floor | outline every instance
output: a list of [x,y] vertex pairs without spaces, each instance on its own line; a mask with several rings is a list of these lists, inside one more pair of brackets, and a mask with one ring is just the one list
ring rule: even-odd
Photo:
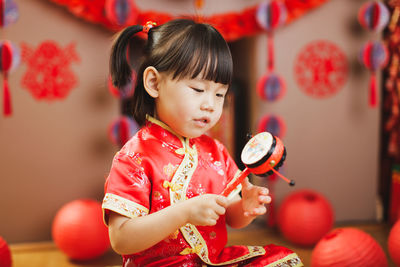
[[[99,266],[120,266],[121,262],[121,257],[110,250],[99,259],[84,262],[78,262],[69,260],[66,256],[59,251],[52,242],[41,242],[43,243],[20,244],[10,245],[13,258],[13,267],[56,267]],[[240,230],[229,230],[229,239],[228,244],[261,245],[272,243],[290,248],[296,252],[302,260],[305,266],[310,266],[310,260],[312,248],[306,248],[295,246],[289,242],[283,239],[279,232],[274,229],[264,227],[259,221],[244,229]],[[384,224],[353,224],[351,225],[338,225],[335,227],[355,227],[368,233],[380,244],[388,257],[387,248],[387,239],[390,229],[388,225]],[[388,256],[389,267],[395,267],[395,266]]]

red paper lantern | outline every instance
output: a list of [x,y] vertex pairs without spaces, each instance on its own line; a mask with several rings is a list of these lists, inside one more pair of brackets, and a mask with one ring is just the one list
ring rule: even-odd
[[0,266],[3,267],[11,267],[12,265],[12,261],[11,252],[8,245],[4,239],[0,236]]
[[85,199],[81,199],[70,202],[64,205],[57,213],[53,221],[52,228],[52,236],[54,241],[58,248],[66,254],[69,258],[77,260],[89,260],[100,256],[107,251],[110,246],[110,244],[107,227],[103,223],[101,204],[97,201]]
[[278,75],[274,73],[269,73],[261,77],[257,84],[257,92],[261,99],[268,101],[276,101],[282,98],[284,95],[286,91],[286,84],[284,80]]
[[137,18],[139,12],[133,0],[106,0],[104,8],[105,8],[105,13],[108,20],[113,24],[117,26],[128,26],[137,23]]
[[399,266],[400,266],[400,220],[398,220],[394,225],[391,230],[389,235],[388,242],[388,247],[389,253],[393,261]]
[[124,86],[124,87],[119,89],[115,87],[112,83],[111,75],[110,77],[109,75],[108,84],[108,88],[112,95],[118,98],[125,99],[131,98],[133,96],[136,83],[136,80],[137,76],[135,71],[133,69],[132,72],[132,76],[131,81]]
[[381,42],[377,41],[378,42],[369,42],[363,46],[360,52],[360,60],[365,66],[367,68],[371,71],[370,83],[369,98],[369,103],[371,107],[376,107],[378,100],[378,95],[375,74],[376,76],[376,71],[386,66],[388,62],[389,54],[387,49],[385,45]]
[[5,27],[16,22],[18,20],[19,14],[18,7],[16,4],[13,0],[0,0],[0,25],[1,27]]
[[296,244],[307,246],[313,245],[319,241],[332,227],[334,222],[334,214],[331,205],[325,197],[315,191],[309,190],[301,190],[292,193],[283,200],[278,211],[278,226],[285,238]]
[[364,232],[355,228],[338,228],[325,235],[316,245],[312,252],[311,259],[311,267],[342,267],[346,266],[357,267],[384,267],[388,266],[387,260],[384,252],[380,246],[371,236]]
[[284,137],[286,130],[285,124],[283,120],[283,119],[278,116],[274,115],[266,115],[261,118],[258,124],[258,132],[269,132],[273,135],[278,137],[282,139]]
[[137,125],[136,121],[131,118],[127,116],[120,116],[120,117],[116,119],[110,124],[109,129],[109,138],[112,143],[117,146],[121,147],[138,131],[140,127]]
[[379,1],[369,1],[364,4],[361,7],[358,14],[358,20],[361,26],[369,30],[376,31],[380,31],[385,28],[389,21],[390,14],[388,9],[385,4]]

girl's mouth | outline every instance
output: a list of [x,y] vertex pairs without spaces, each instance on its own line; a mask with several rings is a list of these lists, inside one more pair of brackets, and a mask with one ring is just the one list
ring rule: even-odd
[[196,125],[201,126],[199,127],[203,127],[207,125],[210,121],[210,119],[206,117],[204,117],[202,118],[196,119],[194,120]]

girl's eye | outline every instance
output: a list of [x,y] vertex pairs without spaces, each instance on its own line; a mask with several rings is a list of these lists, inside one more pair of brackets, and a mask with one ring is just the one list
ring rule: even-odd
[[204,92],[204,90],[195,88],[192,88],[193,90],[200,93],[200,92]]
[[216,94],[217,97],[222,97],[222,98],[226,95],[222,94]]

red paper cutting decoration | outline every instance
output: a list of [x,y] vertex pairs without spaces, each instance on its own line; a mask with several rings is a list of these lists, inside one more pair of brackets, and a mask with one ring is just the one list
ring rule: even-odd
[[9,41],[0,42],[0,70],[3,75],[3,112],[5,116],[9,116],[12,112],[11,97],[8,82],[8,74],[18,66],[20,62],[20,53],[18,48],[13,44]]
[[295,62],[294,72],[295,80],[304,93],[312,97],[319,98],[325,98],[333,96],[335,94],[343,87],[347,80],[348,74],[348,63],[345,55],[340,48],[330,41],[322,41],[315,41],[305,46],[300,52]]
[[64,48],[62,48],[56,43],[52,41],[45,41],[35,50],[27,44],[22,44],[22,57],[28,68],[22,79],[22,86],[28,89],[31,93],[33,97],[39,100],[45,99],[48,100],[62,99],[68,96],[71,89],[78,85],[78,80],[69,65],[73,62],[79,62],[80,59],[75,49],[75,44],[73,43]]

